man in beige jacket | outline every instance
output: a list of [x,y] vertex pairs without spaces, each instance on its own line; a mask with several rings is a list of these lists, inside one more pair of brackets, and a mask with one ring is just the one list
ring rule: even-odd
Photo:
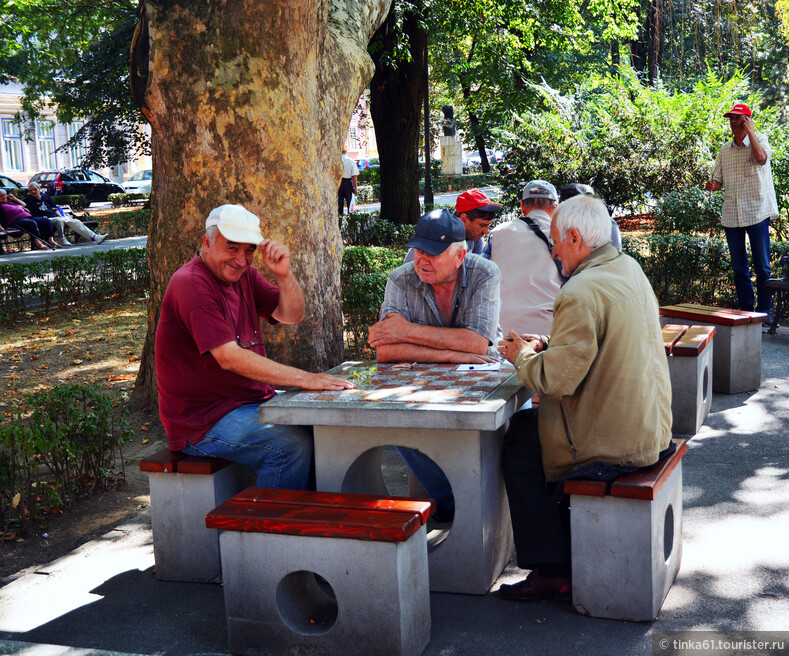
[[570,276],[555,299],[551,337],[511,333],[500,349],[502,356],[515,365],[521,382],[540,396],[539,408],[514,414],[505,441],[502,464],[508,495],[519,567],[532,571],[524,581],[500,587],[503,596],[526,600],[551,598],[569,601],[571,590],[569,514],[567,500],[558,489],[565,477],[594,477],[610,480],[625,472],[654,464],[671,443],[671,389],[655,296],[639,264],[610,245],[611,218],[601,200],[586,196],[577,196],[560,204],[552,220],[550,237],[553,242],[553,257],[562,261],[564,276]]

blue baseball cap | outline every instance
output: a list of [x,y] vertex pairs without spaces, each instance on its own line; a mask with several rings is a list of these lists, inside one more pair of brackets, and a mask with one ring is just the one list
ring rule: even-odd
[[446,209],[435,209],[420,218],[416,226],[414,238],[406,245],[432,255],[438,255],[442,253],[453,243],[465,240],[465,228],[461,220],[453,215]]

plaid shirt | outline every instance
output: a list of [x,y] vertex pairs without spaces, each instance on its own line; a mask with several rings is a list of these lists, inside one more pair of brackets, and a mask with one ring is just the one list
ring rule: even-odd
[[[412,323],[437,327],[466,328],[479,334],[489,340],[488,355],[498,358],[497,340],[502,336],[498,328],[500,303],[499,290],[501,275],[497,265],[479,256],[467,254],[460,267],[454,292],[452,321],[448,327],[443,324],[431,285],[422,282],[415,271],[415,265],[411,261],[391,271],[386,287],[384,300],[378,316],[381,320],[391,313],[399,314]],[[463,350],[460,344],[457,350]]]
[[717,157],[711,179],[724,185],[724,200],[721,221],[723,226],[729,228],[747,227],[778,216],[778,210],[770,163],[771,150],[767,136],[756,133],[756,139],[769,158],[763,165],[757,164],[752,155],[750,140],[747,134],[740,146],[736,145],[733,139],[723,145]]

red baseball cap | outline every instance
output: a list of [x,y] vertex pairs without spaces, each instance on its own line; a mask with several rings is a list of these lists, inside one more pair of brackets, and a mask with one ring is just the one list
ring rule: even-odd
[[479,189],[471,189],[459,195],[456,200],[456,212],[464,213],[475,209],[487,212],[494,212],[502,208],[501,204],[491,202],[487,195]]
[[751,117],[752,115],[750,108],[744,104],[735,104],[730,111],[722,115],[726,118],[736,115],[745,115]]

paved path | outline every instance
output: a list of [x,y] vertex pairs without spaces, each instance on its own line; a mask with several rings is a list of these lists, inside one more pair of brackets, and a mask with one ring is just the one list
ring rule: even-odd
[[[425,656],[553,656],[654,656],[667,653],[652,647],[652,638],[664,631],[784,631],[789,654],[789,533],[789,330],[781,328],[776,336],[763,335],[763,383],[757,393],[715,396],[707,423],[691,441],[684,461],[684,551],[681,571],[655,623],[637,623],[594,619],[578,615],[569,604],[509,602],[492,593],[482,597],[431,593],[432,632]],[[40,656],[99,656],[96,650],[164,656],[213,656],[226,653],[227,639],[221,585],[158,582],[154,576],[149,511],[144,510],[126,524],[51,564],[20,573],[0,590],[0,642],[1,654],[20,642],[66,646],[41,648]],[[521,574],[510,565],[493,587],[516,580]],[[39,656],[39,651],[18,651],[26,656]],[[720,656],[734,652],[703,652]]]

